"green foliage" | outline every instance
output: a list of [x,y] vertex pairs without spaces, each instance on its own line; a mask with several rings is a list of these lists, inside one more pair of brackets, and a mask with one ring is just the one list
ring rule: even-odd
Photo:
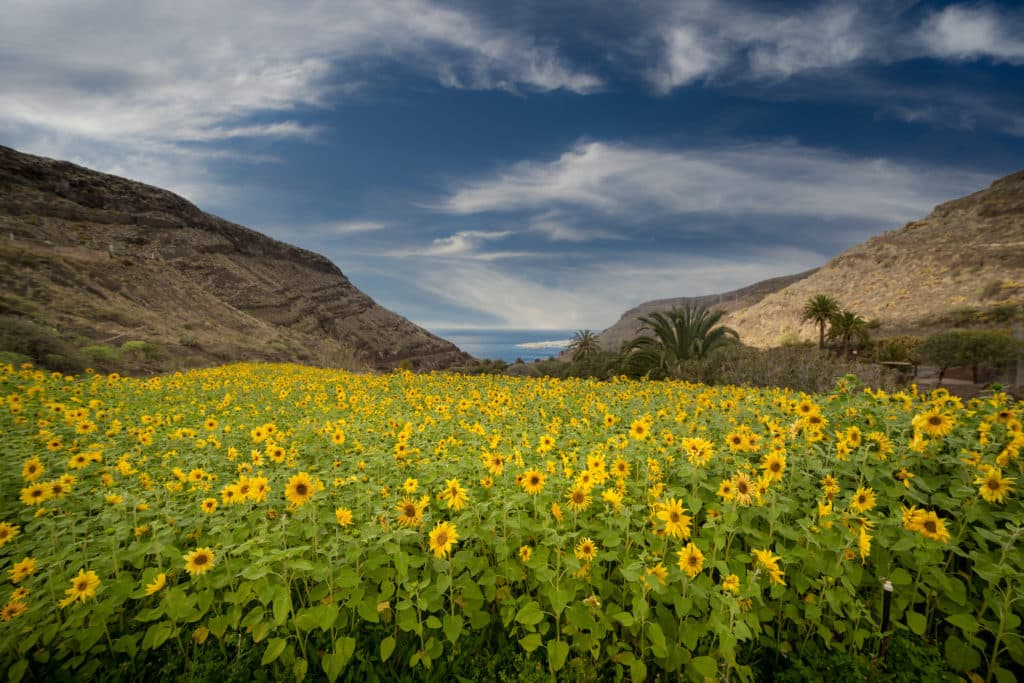
[[843,356],[849,355],[851,342],[864,343],[869,339],[868,322],[861,316],[850,311],[843,311],[837,313],[830,319],[829,340],[838,340],[841,344]]
[[997,297],[1003,291],[1003,283],[1001,279],[993,280],[984,285],[980,291],[980,298],[984,300]]
[[978,382],[978,371],[980,367],[995,365],[1011,360],[1021,351],[1021,342],[1003,333],[981,330],[953,330],[928,336],[920,345],[918,351],[923,361],[938,366],[940,383],[946,370],[955,367],[972,367],[974,382]]
[[72,373],[82,372],[87,366],[87,359],[76,346],[63,338],[55,328],[19,316],[0,316],[0,350],[26,356],[42,367],[61,372]]
[[165,357],[165,352],[162,346],[147,341],[137,340],[131,340],[123,343],[120,349],[122,354],[126,357],[135,360],[155,360]]
[[877,366],[848,360],[828,354],[822,354],[812,346],[793,346],[762,349],[738,345],[716,352],[703,363],[699,371],[703,381],[709,383],[756,387],[781,387],[810,393],[826,391],[834,386],[837,378],[850,374],[856,375],[864,385],[876,388],[893,388],[893,381]]
[[841,311],[841,307],[837,300],[827,295],[819,294],[806,302],[802,312],[802,320],[812,322],[819,326],[819,349],[824,351],[825,333],[826,325]]
[[588,329],[577,331],[573,336],[566,350],[572,353],[572,361],[581,361],[596,355],[601,351],[597,335]]
[[1005,303],[993,307],[987,310],[985,314],[986,318],[994,322],[1008,322],[1013,320],[1017,317],[1020,310],[1019,306],[1013,303]]
[[920,358],[918,350],[921,339],[913,336],[895,336],[876,340],[867,350],[864,357],[880,362],[902,362],[919,363]]
[[683,368],[690,361],[699,361],[717,349],[738,342],[738,334],[730,328],[719,324],[724,314],[723,310],[711,312],[704,306],[688,307],[665,312],[657,312],[639,319],[642,324],[641,331],[647,330],[650,335],[642,334],[624,344],[624,368],[630,376],[647,375],[654,379],[683,376]]

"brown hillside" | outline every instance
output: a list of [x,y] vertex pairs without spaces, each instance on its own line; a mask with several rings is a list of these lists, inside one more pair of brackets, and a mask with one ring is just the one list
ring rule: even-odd
[[282,360],[386,369],[406,360],[420,368],[441,368],[470,359],[455,346],[382,307],[356,288],[330,260],[205,213],[171,192],[63,162],[30,155],[0,147],[0,315],[35,319],[81,344],[103,343],[115,346],[131,339],[161,344],[180,367],[233,360]]
[[628,311],[613,325],[600,333],[599,340],[602,347],[607,350],[616,350],[626,341],[636,336],[642,324],[639,318],[658,311],[665,311],[678,307],[702,305],[715,310],[720,309],[728,312],[737,311],[752,306],[767,296],[812,275],[816,271],[812,269],[798,274],[768,279],[743,288],[724,293],[693,297],[681,297],[647,301]]
[[729,314],[723,321],[736,329],[745,343],[770,347],[794,336],[808,340],[817,340],[816,327],[800,321],[803,304],[814,295],[825,294],[835,297],[844,307],[881,324],[877,335],[922,334],[957,324],[1005,324],[1020,318],[1024,305],[1024,170],[993,182],[989,188],[937,206],[926,218],[877,236],[840,254],[819,270],[752,305]]

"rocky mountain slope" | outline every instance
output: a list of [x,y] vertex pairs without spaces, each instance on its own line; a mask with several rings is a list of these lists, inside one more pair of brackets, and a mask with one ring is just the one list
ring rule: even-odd
[[778,291],[813,274],[813,269],[796,274],[765,280],[740,289],[718,294],[693,297],[682,297],[654,300],[643,303],[629,310],[613,325],[600,333],[599,340],[602,347],[607,350],[616,350],[626,341],[635,337],[642,324],[639,319],[652,313],[688,306],[705,306],[711,309],[732,312],[750,307],[768,295]]
[[158,344],[182,366],[244,359],[298,361],[326,365],[388,369],[404,361],[423,369],[444,368],[470,359],[455,346],[382,307],[356,288],[330,260],[205,213],[176,194],[65,162],[24,154],[0,145],[0,316],[26,318],[52,327],[79,343],[117,345],[132,339]]
[[722,322],[737,330],[743,343],[764,348],[798,340],[817,340],[817,327],[800,320],[805,301],[820,293],[835,297],[843,307],[878,323],[874,336],[922,335],[955,326],[1009,326],[1024,317],[1024,170],[996,181],[982,191],[938,205],[926,218],[877,236],[838,255],[821,268],[791,276],[769,280],[732,292],[701,297],[669,299],[646,302],[624,314],[621,320],[598,336],[604,348],[616,348],[637,331],[639,316],[688,304],[702,304],[728,311]]

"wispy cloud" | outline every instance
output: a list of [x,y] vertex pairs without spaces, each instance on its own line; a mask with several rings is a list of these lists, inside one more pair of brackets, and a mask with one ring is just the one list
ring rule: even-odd
[[579,143],[551,161],[521,161],[484,178],[459,185],[439,206],[443,211],[464,215],[525,210],[544,212],[561,207],[581,208],[611,216],[627,225],[660,216],[679,214],[756,215],[811,217],[823,219],[852,218],[891,227],[921,215],[938,202],[984,184],[990,176],[957,170],[915,167],[883,159],[851,157],[826,150],[790,144],[773,144],[707,149],[661,149],[592,141]]
[[991,6],[962,4],[949,6],[934,14],[924,21],[917,33],[917,38],[928,54],[943,58],[962,59],[973,59],[984,57],[1017,64],[1024,63],[1024,13],[1019,11],[1015,14],[1001,11]]

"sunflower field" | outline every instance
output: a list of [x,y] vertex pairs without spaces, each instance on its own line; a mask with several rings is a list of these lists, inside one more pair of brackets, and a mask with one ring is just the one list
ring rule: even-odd
[[73,377],[26,367],[0,366],[0,670],[10,681],[218,677],[239,661],[249,676],[273,680],[472,680],[474,670],[459,663],[506,658],[537,672],[537,679],[753,681],[813,651],[891,666],[890,641],[931,646],[946,675],[972,681],[1014,681],[1024,672],[1024,554],[1021,550],[1024,515],[1019,492],[1024,411],[1003,393],[963,402],[945,392],[871,392],[849,376],[823,395],[677,382],[593,381],[402,373],[369,375],[285,365],[236,365],[141,379],[91,374]]

